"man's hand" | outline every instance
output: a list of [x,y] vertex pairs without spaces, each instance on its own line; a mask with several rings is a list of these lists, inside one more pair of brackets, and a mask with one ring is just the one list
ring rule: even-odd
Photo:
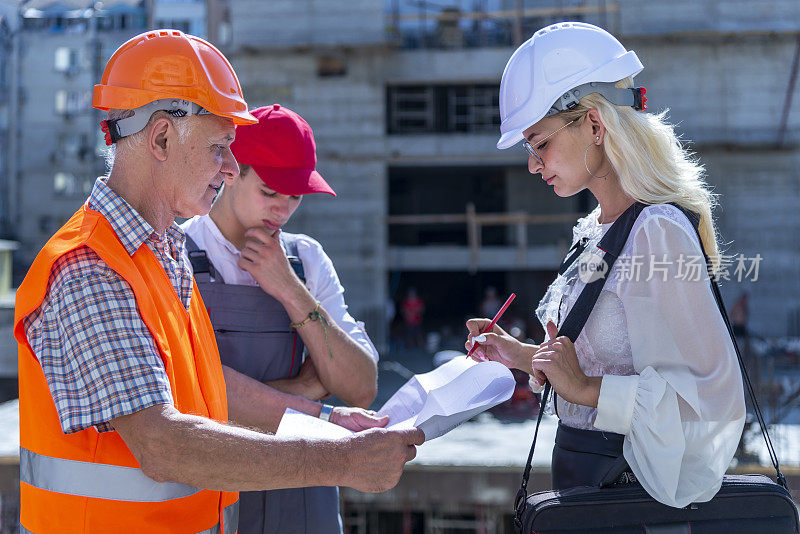
[[341,484],[363,492],[382,492],[393,488],[399,481],[405,463],[416,457],[416,446],[422,444],[425,439],[424,433],[418,429],[399,430],[371,429],[351,435],[343,441],[344,450],[341,458],[348,463],[344,482]]
[[112,424],[140,464],[145,475],[158,482],[174,481],[202,488],[212,488],[228,491],[256,491],[290,487],[331,486],[343,485],[370,492],[386,491],[396,485],[402,473],[403,465],[416,456],[416,446],[424,442],[424,433],[417,429],[391,431],[381,428],[374,428],[339,439],[284,439],[228,424],[224,424],[199,416],[180,413],[174,406],[162,404],[149,407],[125,416],[114,418]]
[[249,228],[245,233],[246,240],[238,266],[252,275],[261,288],[263,290],[283,303],[296,291],[305,287],[295,273],[282,249],[279,238],[280,230],[270,234],[265,228]]
[[375,412],[359,408],[339,407],[335,407],[330,418],[330,422],[356,432],[377,427],[384,427],[389,421],[389,416],[376,417]]

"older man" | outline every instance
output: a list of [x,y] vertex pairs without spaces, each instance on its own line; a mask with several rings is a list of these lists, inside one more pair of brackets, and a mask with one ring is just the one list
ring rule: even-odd
[[[286,405],[317,416],[320,404],[272,390],[257,381],[221,366],[210,321],[182,254],[185,238],[173,219],[207,213],[223,180],[239,172],[229,148],[237,124],[253,123],[233,69],[221,53],[209,43],[172,29],[145,33],[123,44],[109,60],[101,84],[95,87],[93,106],[108,110],[107,141],[116,144],[116,158],[109,178],[99,178],[86,204],[46,243],[18,291],[14,331],[19,344],[22,532],[134,532],[235,533],[238,491],[341,484],[369,492],[392,488],[424,437],[420,431],[390,431],[375,427],[342,440],[287,440],[231,423],[273,432]],[[356,430],[386,423],[358,410],[336,409],[330,420]]]

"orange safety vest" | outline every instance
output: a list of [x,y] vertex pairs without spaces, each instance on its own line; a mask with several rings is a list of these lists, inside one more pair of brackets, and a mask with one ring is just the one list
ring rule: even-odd
[[174,533],[233,534],[238,524],[238,493],[205,490],[174,482],[158,483],[144,475],[140,465],[116,431],[99,433],[94,427],[64,435],[44,373],[26,337],[23,319],[41,306],[46,294],[52,265],[59,257],[81,246],[88,246],[132,287],[141,317],[155,340],[168,377],[175,407],[181,412],[200,415],[222,422],[227,421],[226,389],[213,329],[195,284],[188,313],[178,297],[166,273],[151,250],[144,244],[131,256],[120,242],[111,225],[101,214],[84,206],[49,240],[35,260],[17,293],[14,332],[19,345],[21,532],[70,534],[89,533]]

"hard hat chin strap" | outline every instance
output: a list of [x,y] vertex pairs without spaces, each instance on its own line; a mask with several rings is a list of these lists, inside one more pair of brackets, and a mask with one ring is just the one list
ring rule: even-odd
[[637,110],[647,110],[647,103],[646,90],[644,87],[626,88],[622,89],[615,87],[615,82],[588,82],[571,89],[565,93],[557,100],[546,114],[545,118],[560,112],[574,109],[579,103],[580,99],[589,94],[596,93],[601,95],[613,104],[620,106],[630,106]]
[[154,101],[132,110],[133,115],[121,119],[101,121],[101,128],[105,135],[106,144],[110,146],[123,138],[141,131],[148,123],[153,113],[157,111],[164,111],[174,117],[184,117],[188,115],[200,115],[211,113],[199,105],[188,100],[167,98]]

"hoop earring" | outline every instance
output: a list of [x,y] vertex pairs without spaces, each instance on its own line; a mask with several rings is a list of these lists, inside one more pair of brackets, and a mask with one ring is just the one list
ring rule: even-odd
[[594,144],[592,143],[588,145],[585,151],[584,160],[586,170],[592,177],[597,178],[604,178],[608,176],[610,172],[610,170],[605,174],[601,176],[594,175],[589,169],[588,166],[587,159],[588,153],[588,149]]

